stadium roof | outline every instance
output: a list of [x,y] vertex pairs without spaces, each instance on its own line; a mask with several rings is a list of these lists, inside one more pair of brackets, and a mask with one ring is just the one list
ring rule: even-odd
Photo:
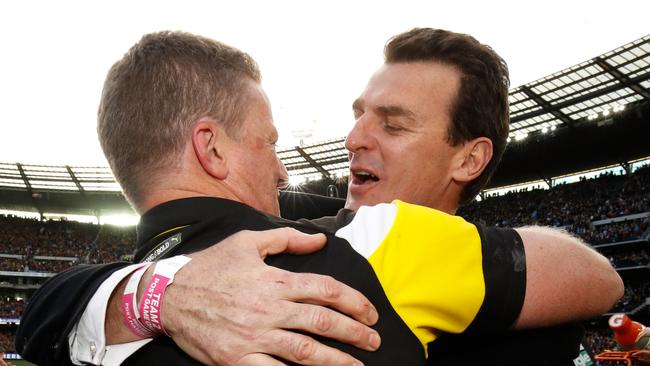
[[[612,121],[612,117],[632,109],[645,108],[650,100],[650,34],[602,55],[530,83],[512,89],[509,94],[511,118],[510,140],[520,141],[531,135],[546,134],[558,130],[578,130],[578,126],[601,124],[605,121]],[[35,165],[15,163],[0,163],[0,187],[4,190],[16,190],[27,191],[31,196],[40,192],[75,192],[84,195],[94,192],[119,192],[119,188],[108,167],[80,167]],[[333,179],[347,175],[348,165],[347,154],[343,138],[333,140],[281,150],[278,154],[292,176],[307,180],[317,180],[324,177]]]
[[650,34],[605,54],[546,77],[511,90],[509,95],[511,123],[511,138],[555,126],[565,125],[571,128],[578,120],[593,119],[618,111],[629,104],[650,101]]

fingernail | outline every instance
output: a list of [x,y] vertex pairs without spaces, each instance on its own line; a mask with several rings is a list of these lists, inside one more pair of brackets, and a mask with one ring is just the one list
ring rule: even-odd
[[368,318],[367,318],[370,325],[372,325],[376,323],[378,319],[378,313],[374,307],[370,307],[370,308],[368,312]]
[[379,336],[376,332],[372,332],[369,337],[369,343],[372,350],[375,350],[379,348],[381,341]]

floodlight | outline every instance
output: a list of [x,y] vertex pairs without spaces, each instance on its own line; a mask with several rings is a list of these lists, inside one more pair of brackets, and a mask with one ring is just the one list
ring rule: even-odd
[[305,177],[300,175],[293,175],[289,176],[289,185],[294,186],[298,186],[305,182]]
[[602,111],[602,115],[604,116],[608,116],[610,114],[610,110],[609,109],[605,109]]

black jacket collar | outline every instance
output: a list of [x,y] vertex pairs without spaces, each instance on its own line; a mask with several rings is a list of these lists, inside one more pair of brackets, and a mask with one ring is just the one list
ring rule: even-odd
[[253,212],[263,216],[273,217],[273,216],[265,214],[243,203],[221,198],[211,197],[193,197],[174,200],[163,203],[154,207],[145,213],[141,218],[137,228],[137,238],[138,248],[142,244],[149,241],[162,234],[183,227],[199,223],[207,220],[230,221],[235,217],[239,216],[245,213],[249,214]]

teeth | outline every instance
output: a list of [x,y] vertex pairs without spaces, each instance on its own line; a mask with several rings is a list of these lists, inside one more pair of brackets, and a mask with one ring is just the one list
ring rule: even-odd
[[355,175],[361,176],[368,177],[372,179],[377,179],[377,177],[370,173],[365,171],[357,171],[359,172],[355,172]]

